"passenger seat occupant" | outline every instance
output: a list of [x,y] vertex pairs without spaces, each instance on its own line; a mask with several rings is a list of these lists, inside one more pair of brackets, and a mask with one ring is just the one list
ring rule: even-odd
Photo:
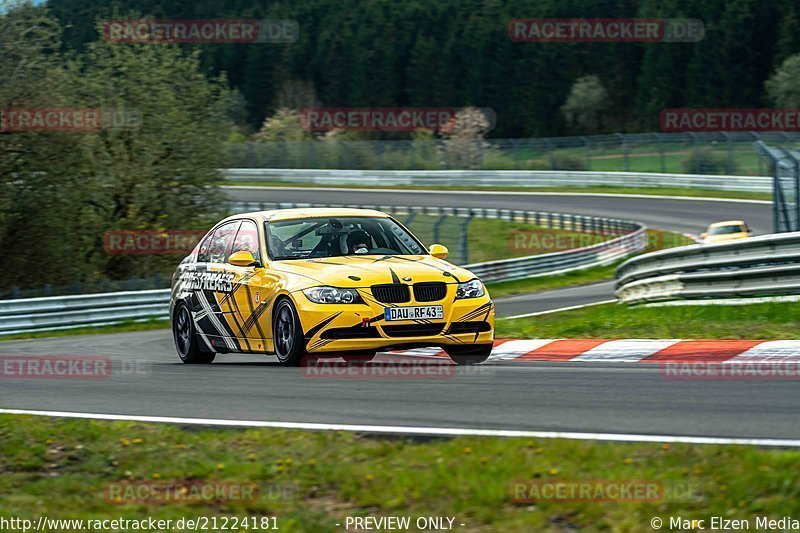
[[364,229],[355,229],[350,231],[347,237],[347,245],[349,253],[354,254],[365,254],[369,252],[371,237]]

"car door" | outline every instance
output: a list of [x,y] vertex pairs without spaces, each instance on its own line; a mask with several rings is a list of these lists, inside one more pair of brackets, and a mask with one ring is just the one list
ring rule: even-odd
[[233,275],[233,291],[221,303],[222,312],[230,328],[234,333],[233,339],[241,351],[256,352],[265,352],[267,348],[267,340],[272,338],[272,331],[268,319],[268,311],[273,301],[277,277],[263,267],[265,252],[263,248],[263,239],[258,226],[253,220],[243,219],[235,237],[228,256],[238,251],[246,250],[252,253],[257,263],[253,266],[236,266],[229,263],[225,266]]
[[206,343],[213,349],[220,352],[239,351],[239,347],[233,340],[234,334],[225,315],[226,303],[233,291],[233,280],[235,276],[226,261],[241,220],[233,220],[220,225],[211,232],[200,245],[193,273],[189,273],[188,287],[191,291],[190,306],[197,330]]

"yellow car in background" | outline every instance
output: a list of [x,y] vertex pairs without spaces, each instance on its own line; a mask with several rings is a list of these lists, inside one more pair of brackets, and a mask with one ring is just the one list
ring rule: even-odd
[[702,243],[713,243],[746,238],[751,236],[751,231],[744,221],[739,220],[726,221],[718,222],[710,225],[705,233],[701,234]]
[[447,248],[436,243],[427,250],[404,226],[383,212],[359,209],[310,208],[253,212],[231,216],[218,223],[180,264],[173,277],[170,314],[175,344],[181,360],[186,363],[211,363],[217,353],[253,353],[274,354],[283,365],[298,365],[306,357],[343,357],[347,360],[370,360],[379,350],[439,346],[458,364],[473,364],[485,361],[491,353],[494,335],[494,305],[481,281],[469,271],[446,262]]

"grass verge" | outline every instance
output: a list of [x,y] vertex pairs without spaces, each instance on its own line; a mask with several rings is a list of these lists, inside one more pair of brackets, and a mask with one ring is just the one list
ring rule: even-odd
[[[459,530],[534,531],[649,531],[650,518],[676,516],[779,517],[800,515],[800,451],[734,446],[512,439],[467,437],[419,439],[337,432],[266,429],[248,430],[0,415],[0,484],[4,514],[34,520],[42,514],[51,518],[138,518],[173,519],[202,516],[277,517],[277,526],[284,531],[341,531],[347,516],[451,516]],[[591,501],[561,502],[545,499],[532,503],[515,503],[511,484],[519,480],[566,481],[608,480],[612,482],[639,480],[692,489],[693,498],[677,498],[677,490],[656,501]],[[123,492],[124,497],[111,498],[113,488],[125,483],[179,483],[187,480],[209,487],[223,483],[259,485],[260,491],[252,501],[220,498],[184,503],[136,502],[131,491]]]
[[510,320],[499,320],[496,329],[497,337],[522,338],[630,338],[725,339],[800,339],[800,318],[797,314],[797,303],[774,302],[734,306],[698,305],[651,307],[641,307],[618,304],[605,304],[533,317]]
[[165,329],[170,327],[170,320],[149,320],[138,322],[130,321],[112,325],[78,328],[54,331],[49,331],[22,333],[4,336],[0,336],[0,341],[37,338],[58,337],[80,335],[105,334],[148,330]]
[[[440,185],[435,186],[415,185],[377,185],[373,188],[405,190],[413,189],[428,190],[466,191],[482,190],[486,191],[531,192],[550,192],[596,194],[619,194],[681,196],[689,197],[743,199],[754,200],[772,200],[772,193],[740,191],[720,191],[716,190],[658,187],[627,187],[605,186],[575,187],[489,187],[477,185],[466,188],[462,186]],[[290,187],[306,187],[317,188],[321,187],[338,188],[364,188],[364,185],[330,185],[315,183],[304,183],[264,181],[226,180],[218,184],[222,186]]]

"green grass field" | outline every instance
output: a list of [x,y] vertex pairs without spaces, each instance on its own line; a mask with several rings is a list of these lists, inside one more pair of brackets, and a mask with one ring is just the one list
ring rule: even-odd
[[646,307],[612,303],[521,319],[499,321],[496,330],[497,337],[522,338],[621,338],[706,339],[800,339],[800,318],[797,313],[797,303],[775,302],[731,306],[709,305],[693,305]]
[[[550,290],[572,286],[584,285],[613,279],[616,267],[623,261],[618,261],[610,265],[593,267],[557,275],[551,275],[513,281],[489,283],[487,287],[492,297],[497,298],[518,294]],[[691,244],[695,241],[682,234],[668,231],[647,229],[648,245],[645,252],[650,252],[662,249]]]
[[[648,532],[651,517],[724,515],[750,518],[757,514],[778,518],[800,514],[800,451],[737,446],[627,443],[511,438],[409,438],[338,432],[265,429],[228,429],[144,423],[54,419],[38,417],[0,415],[0,487],[3,515],[35,520],[41,515],[51,518],[136,518],[177,519],[181,517],[275,517],[281,531],[341,531],[347,516],[454,516],[457,531],[583,531]],[[663,486],[653,501],[558,501],[546,498],[531,502],[516,501],[517,496],[530,496],[530,480],[573,482],[604,480],[612,484],[638,480]],[[237,486],[259,487],[242,500],[234,493],[214,499],[137,501],[135,492],[119,490],[126,483],[139,487],[155,484],[184,484],[188,481],[200,487]],[[528,489],[515,494],[515,481]]]

